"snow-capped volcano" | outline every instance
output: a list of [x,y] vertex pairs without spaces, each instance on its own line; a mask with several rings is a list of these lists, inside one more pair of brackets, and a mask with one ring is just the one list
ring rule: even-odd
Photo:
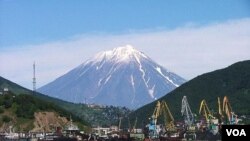
[[130,62],[131,59],[136,58],[142,57],[147,58],[147,56],[133,48],[131,45],[126,45],[126,46],[113,49],[113,50],[101,52],[97,54],[96,54],[92,61],[100,61],[104,59],[106,59],[106,61],[124,62]]
[[82,103],[86,101],[90,103],[119,106],[124,106],[135,109],[163,96],[185,82],[185,80],[177,75],[165,69],[161,66],[157,64],[142,52],[138,51],[129,45],[123,47],[119,47],[109,51],[100,52],[86,62],[50,83],[40,88],[39,91],[45,94],[65,100],[73,102]]

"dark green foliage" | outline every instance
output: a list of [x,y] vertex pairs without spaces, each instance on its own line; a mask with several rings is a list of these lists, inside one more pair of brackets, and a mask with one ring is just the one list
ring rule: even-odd
[[[214,71],[197,77],[187,82],[175,90],[161,98],[158,100],[162,100],[166,101],[173,115],[176,120],[182,120],[181,113],[181,101],[184,95],[186,95],[192,110],[194,113],[198,114],[200,103],[202,99],[205,99],[210,109],[216,113],[218,110],[217,97],[223,98],[224,96],[228,96],[230,102],[233,109],[236,114],[241,115],[250,115],[250,109],[249,111],[250,103],[250,61],[244,61],[232,65],[224,69]],[[148,123],[148,119],[152,114],[156,104],[156,101],[155,101],[137,110],[130,115],[130,119],[138,118],[138,125],[143,125],[143,122]]]
[[[10,94],[6,94],[8,95],[0,95],[0,106],[3,106],[5,108],[9,108],[13,106],[13,104],[15,104],[15,108],[12,108],[12,110],[14,109],[16,116],[20,118],[33,119],[34,117],[34,113],[40,111],[54,111],[58,113],[62,116],[70,118],[69,117],[71,116],[74,121],[79,121],[83,123],[86,123],[82,119],[74,115],[69,112],[58,106],[53,103],[42,100],[32,95],[22,94],[16,95]],[[3,120],[8,121],[8,119],[5,115],[3,119]],[[5,110],[1,107],[0,108],[1,113],[5,112],[3,111]]]
[[3,115],[2,120],[3,122],[7,123],[11,121],[11,118],[9,116],[5,115]]
[[[18,117],[29,118],[34,118],[34,113],[40,111],[54,111],[60,114],[60,116],[70,117],[71,115],[70,113],[61,108],[54,104],[50,102],[47,102],[43,100],[37,98],[31,95],[21,94],[16,96],[15,101],[17,105],[16,114]],[[82,121],[81,119],[73,115],[72,116],[73,120]]]
[[39,102],[37,101],[32,97],[28,95],[18,95],[17,97],[16,95],[15,102],[16,102],[18,106],[17,105],[16,113],[17,117],[29,118],[30,119],[34,118],[34,113],[40,109],[40,107],[41,107]]
[[0,107],[0,114],[4,113],[4,111],[3,107]]
[[3,105],[6,109],[11,107],[13,102],[13,96],[15,95],[9,94],[3,96],[3,100],[1,100],[3,103]]
[[[77,104],[50,97],[39,93],[37,92],[33,94],[32,91],[31,91],[16,84],[8,80],[3,78],[0,75],[0,90],[6,87],[11,91],[16,94],[20,94],[20,93],[28,95],[32,95],[32,97],[37,99],[39,100],[35,102],[36,108],[37,106],[39,110],[45,110],[50,108],[48,107],[53,107],[54,111],[55,111],[61,115],[63,115],[67,117],[72,117],[74,121],[79,121],[86,125],[90,125],[87,123],[91,123],[93,125],[99,125],[101,126],[105,124],[108,125],[118,125],[118,117],[121,113],[122,117],[123,117],[129,114],[130,112],[131,111],[126,108],[122,107],[118,107],[108,106],[104,108],[91,108],[84,104]],[[25,106],[20,106],[16,109],[19,109],[16,114],[22,117],[26,116],[22,113],[29,107]],[[34,110],[38,110],[33,108],[27,111],[30,118],[31,118],[31,112],[32,114]],[[44,101],[44,103],[42,104],[38,104],[39,101]],[[0,101],[0,105],[2,105],[1,102],[1,98]],[[29,104],[33,105],[33,102]],[[20,100],[20,104],[22,103]]]
[[[0,76],[0,90],[1,92],[4,88],[8,88],[9,90],[9,94],[13,94],[13,93],[18,96],[18,95],[22,94],[26,95],[31,96],[36,99],[35,101],[35,105],[39,105],[37,109],[37,106],[31,108],[27,113],[29,113],[29,116],[26,116],[32,118],[31,115],[34,111],[39,110],[43,111],[44,110],[46,111],[52,107],[53,107],[52,110],[55,111],[61,115],[63,115],[67,117],[70,117],[71,116],[74,121],[78,121],[85,125],[89,125],[88,124],[83,118],[83,116],[79,116],[82,114],[82,106],[79,104],[75,104],[61,100],[44,95],[36,92],[35,94],[30,90],[27,89]],[[17,106],[19,110],[18,110],[17,114],[22,117],[25,117],[22,113],[28,108],[27,105],[25,106]],[[0,105],[4,105],[4,107],[8,107],[11,105],[11,101],[5,102],[4,99],[0,98]],[[18,100],[20,104],[24,104],[25,103]],[[34,105],[34,100],[32,104],[32,102],[28,104]],[[1,98],[1,94],[0,96]],[[39,103],[40,101],[40,105]]]

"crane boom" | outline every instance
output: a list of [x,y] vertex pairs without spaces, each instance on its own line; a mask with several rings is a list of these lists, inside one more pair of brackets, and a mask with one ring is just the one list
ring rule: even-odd
[[193,124],[194,122],[194,116],[189,105],[188,101],[186,96],[183,96],[182,103],[182,107],[181,112],[183,117],[184,115],[184,118],[185,124],[189,125],[189,126]]
[[132,132],[136,132],[136,127],[137,121],[137,117],[136,117],[132,130]]
[[220,97],[218,97],[218,112],[221,117],[223,116],[222,112],[221,107]]
[[157,124],[157,120],[160,114],[161,105],[160,101],[157,101],[157,103],[153,113],[151,117],[151,120],[149,124],[147,125],[149,130],[149,136],[152,138],[156,138],[158,137]]
[[118,129],[120,132],[121,122],[122,118],[120,116],[119,119]]
[[210,122],[208,121],[212,118],[214,118],[214,117],[210,111],[207,105],[205,100],[202,100],[201,105],[200,103],[199,114],[203,114],[201,115],[205,116],[207,122]]
[[171,131],[175,130],[174,119],[166,102],[164,101],[162,101],[161,106],[161,111],[164,117],[165,127],[166,131]]
[[226,95],[223,100],[223,113],[224,111],[227,116],[228,120],[230,123],[231,124],[237,124],[238,120],[237,122],[237,115],[235,114],[234,113],[231,106],[229,102],[229,100]]
[[166,102],[164,101],[157,101],[157,103],[152,116],[150,124],[148,125],[150,137],[152,138],[156,138],[155,137],[159,136],[159,132],[157,126],[157,120],[159,116],[163,116],[164,120],[164,125],[165,131],[175,131],[174,119]]
[[156,125],[157,121],[158,116],[159,118],[161,108],[161,104],[160,101],[157,101],[157,103],[152,116],[152,119],[155,125]]

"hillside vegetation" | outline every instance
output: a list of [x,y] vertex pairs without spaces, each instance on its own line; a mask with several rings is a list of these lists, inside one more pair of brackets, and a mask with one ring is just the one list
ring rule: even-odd
[[[7,131],[9,130],[9,126],[11,126],[17,131],[29,131],[34,129],[32,128],[38,128],[38,126],[34,125],[34,122],[39,113],[46,113],[51,115],[55,115],[52,117],[56,119],[60,117],[65,119],[64,122],[60,122],[63,124],[57,124],[52,122],[54,126],[61,126],[61,127],[65,126],[68,120],[71,115],[70,112],[68,112],[60,107],[50,102],[47,102],[39,99],[31,95],[23,94],[15,95],[10,90],[7,94],[1,95],[0,96],[0,123],[1,131]],[[83,126],[86,125],[86,122],[73,115],[72,114],[72,118],[82,124]],[[49,125],[44,124],[40,122],[39,126],[42,127],[48,131],[55,127],[48,127]]]
[[[123,107],[105,106],[100,106],[88,107],[87,105],[79,103],[73,103],[50,97],[46,95],[41,94],[37,92],[33,94],[34,93],[30,90],[23,87],[4,78],[0,76],[0,91],[4,89],[4,88],[8,88],[13,94],[18,95],[22,94],[29,95],[26,97],[32,96],[32,99],[36,98],[34,99],[38,100],[36,102],[42,101],[46,103],[49,103],[49,107],[51,104],[57,108],[53,110],[64,113],[68,115],[72,115],[73,119],[79,121],[85,125],[85,124],[89,126],[103,126],[118,125],[119,119],[119,117],[126,117],[131,111],[127,108]],[[45,106],[45,109],[47,104],[46,104],[43,106],[39,108],[42,108]],[[32,101],[28,97],[27,101]],[[35,110],[32,107],[31,111]],[[21,96],[24,97],[26,96]]]
[[[194,113],[198,114],[200,103],[205,98],[210,109],[215,113],[218,111],[217,97],[223,98],[224,96],[228,96],[230,102],[234,112],[239,115],[250,115],[250,61],[243,61],[234,64],[226,68],[201,75],[187,82],[168,94],[158,100],[162,100],[166,101],[173,115],[176,120],[182,120],[181,113],[181,101],[184,95],[186,95],[192,110]],[[156,104],[156,101],[145,106],[140,108],[128,116],[133,120],[137,117],[138,119],[138,126],[144,126],[149,121],[148,118],[151,117]]]

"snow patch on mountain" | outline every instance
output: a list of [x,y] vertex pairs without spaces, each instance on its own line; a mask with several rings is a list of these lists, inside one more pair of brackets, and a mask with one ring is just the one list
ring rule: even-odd
[[71,102],[82,103],[86,99],[88,103],[92,103],[108,105],[125,106],[134,109],[153,101],[163,96],[185,82],[185,80],[176,74],[165,69],[147,56],[130,45],[125,45],[127,46],[115,48],[115,49],[98,53],[88,60],[79,66],[71,70],[71,71],[39,89],[39,92]]
[[170,82],[177,87],[179,87],[179,85],[174,83],[169,77],[164,75],[162,72],[160,67],[157,67],[156,70],[165,78]]

